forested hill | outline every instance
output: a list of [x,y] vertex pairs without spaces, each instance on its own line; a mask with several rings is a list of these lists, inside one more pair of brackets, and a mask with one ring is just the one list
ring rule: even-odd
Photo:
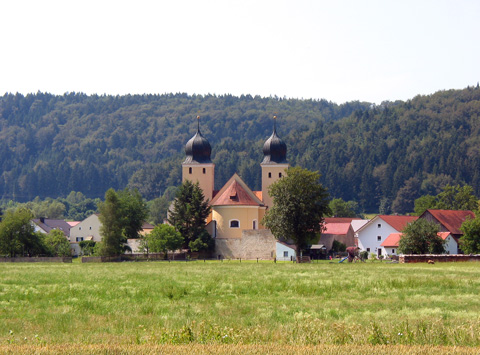
[[253,189],[260,189],[260,166],[263,142],[272,132],[272,116],[278,112],[278,133],[287,142],[289,163],[321,171],[323,181],[334,197],[358,201],[365,210],[387,209],[393,204],[399,212],[409,200],[425,192],[434,193],[446,183],[470,183],[479,195],[480,143],[478,136],[480,107],[480,88],[439,92],[430,96],[419,96],[406,102],[387,103],[377,106],[360,102],[351,102],[339,105],[323,100],[301,100],[244,96],[190,96],[186,94],[103,96],[70,93],[61,96],[39,93],[26,96],[7,94],[0,98],[0,165],[1,169],[0,196],[5,199],[30,200],[37,196],[43,198],[65,196],[71,191],[80,191],[89,197],[102,197],[108,188],[138,187],[145,198],[150,199],[161,196],[167,187],[179,185],[185,143],[196,132],[196,115],[201,115],[201,130],[213,147],[212,157],[216,165],[216,188],[220,188],[233,173],[238,172]]

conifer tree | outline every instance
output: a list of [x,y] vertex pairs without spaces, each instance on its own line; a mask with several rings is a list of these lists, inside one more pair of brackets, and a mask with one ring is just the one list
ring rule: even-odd
[[169,215],[168,220],[184,238],[183,248],[194,251],[205,250],[213,246],[213,242],[206,229],[206,219],[210,212],[211,208],[205,200],[203,192],[198,183],[193,184],[190,180],[185,180],[180,187],[173,203],[173,207]]

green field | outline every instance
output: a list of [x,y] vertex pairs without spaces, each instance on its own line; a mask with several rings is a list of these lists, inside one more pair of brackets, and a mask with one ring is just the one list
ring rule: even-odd
[[72,264],[0,264],[0,351],[49,347],[53,349],[76,345],[85,347],[94,346],[129,347],[185,345],[198,346],[340,346],[455,346],[480,347],[480,263],[415,264],[359,263],[354,264],[326,262],[307,264],[260,262],[164,262],[85,264],[76,261]]

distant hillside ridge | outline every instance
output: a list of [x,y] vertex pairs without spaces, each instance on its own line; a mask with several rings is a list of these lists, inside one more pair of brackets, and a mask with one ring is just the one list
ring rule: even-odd
[[240,97],[229,95],[190,95],[184,94],[103,96],[78,93],[55,95],[40,92],[28,95],[6,94],[0,98],[0,165],[1,169],[0,198],[21,201],[32,200],[36,195],[42,198],[66,196],[72,191],[80,191],[89,197],[102,197],[108,188],[137,187],[146,199],[159,198],[169,186],[178,186],[181,176],[180,165],[184,156],[184,145],[196,130],[196,116],[201,115],[201,132],[212,144],[212,157],[216,167],[216,188],[220,188],[234,172],[238,172],[251,188],[260,189],[260,166],[263,143],[272,132],[272,115],[278,114],[278,133],[288,145],[288,163],[319,171],[332,196],[358,201],[366,211],[391,206],[402,190],[434,191],[444,182],[472,184],[479,195],[478,173],[480,166],[478,134],[480,105],[480,88],[469,89],[443,91],[427,96],[419,96],[407,101],[386,102],[376,106],[369,103],[356,101],[340,105],[324,100],[302,100],[244,95]]

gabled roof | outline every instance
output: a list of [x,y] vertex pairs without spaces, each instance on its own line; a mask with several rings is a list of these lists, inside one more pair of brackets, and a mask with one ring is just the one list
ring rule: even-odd
[[386,247],[398,247],[400,239],[401,239],[402,233],[391,233],[381,244],[381,246]]
[[[381,246],[386,247],[397,247],[399,246],[399,242],[402,237],[403,233],[391,233],[381,244]],[[451,232],[437,232],[438,236],[445,240],[447,239],[447,237],[451,236]],[[452,238],[456,241],[458,240],[452,236]]]
[[377,215],[368,222],[358,229],[357,232],[358,232],[364,229],[368,226],[374,223],[379,219],[381,219],[392,227],[399,232],[403,230],[406,226],[407,224],[412,222],[419,218],[420,217],[414,216],[409,216],[381,215]]
[[245,206],[264,206],[263,202],[259,199],[256,195],[245,183],[239,176],[235,173],[216,195],[209,203],[212,206],[242,205]]
[[349,229],[352,225],[349,223],[325,223],[325,227],[326,229],[321,233],[324,234],[345,235],[347,234]]
[[430,214],[449,231],[453,234],[464,234],[460,229],[463,222],[468,218],[474,219],[475,215],[472,211],[464,210],[442,210],[428,209],[418,218],[422,218],[428,213]]
[[355,220],[362,220],[359,218],[341,217],[328,217],[324,218],[325,223],[350,223]]
[[359,220],[352,220],[351,224],[354,232],[356,232],[367,223],[371,220],[365,219],[366,220],[361,219]]
[[40,219],[34,219],[33,222],[47,233],[49,233],[51,230],[56,229],[60,230],[64,233],[65,237],[70,235],[70,230],[71,226],[64,220],[50,219],[46,218],[42,218]]
[[399,216],[383,215],[379,215],[379,217],[395,229],[400,232],[401,231],[407,226],[407,224],[412,222],[418,219],[418,217],[416,216]]
[[444,240],[446,240],[448,236],[452,235],[451,234],[450,232],[438,232],[437,234]]

